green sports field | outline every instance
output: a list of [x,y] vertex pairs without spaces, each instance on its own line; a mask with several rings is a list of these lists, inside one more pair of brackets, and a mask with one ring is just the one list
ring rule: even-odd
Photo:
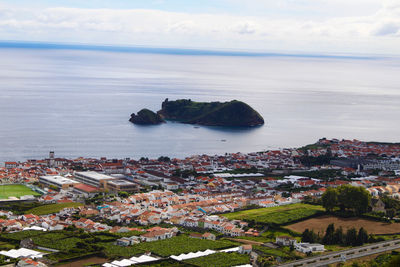
[[7,199],[10,197],[18,197],[18,198],[25,195],[29,195],[40,196],[40,194],[23,185],[0,185],[0,199]]

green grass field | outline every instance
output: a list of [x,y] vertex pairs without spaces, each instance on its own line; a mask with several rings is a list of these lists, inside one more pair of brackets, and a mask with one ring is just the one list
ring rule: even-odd
[[20,185],[16,184],[17,185],[0,185],[0,199],[7,199],[10,197],[20,197],[25,195],[29,195],[40,196],[40,194],[32,190],[24,185]]
[[26,211],[25,214],[29,214],[42,215],[50,214],[58,212],[63,209],[69,207],[76,207],[83,206],[83,204],[81,203],[71,202],[69,203],[62,203],[45,205],[37,207],[31,209]]
[[274,207],[266,208],[255,209],[245,210],[221,215],[229,219],[238,219],[246,221],[250,221],[254,220],[255,222],[264,223],[272,223],[280,225],[303,219],[311,216],[325,211],[323,207],[321,206],[298,203],[294,204]]
[[186,260],[183,262],[197,266],[204,267],[226,267],[240,265],[249,264],[250,262],[250,256],[237,253],[216,253],[210,255]]

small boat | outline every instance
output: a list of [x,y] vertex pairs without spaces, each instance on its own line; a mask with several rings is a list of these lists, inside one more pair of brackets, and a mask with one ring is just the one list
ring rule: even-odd
[[201,127],[197,126],[194,126],[195,129],[196,127],[196,129]]
[[221,139],[221,142],[226,142],[226,139]]

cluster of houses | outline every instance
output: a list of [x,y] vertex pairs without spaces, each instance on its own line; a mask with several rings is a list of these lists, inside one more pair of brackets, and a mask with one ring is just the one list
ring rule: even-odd
[[[103,157],[99,159],[81,157],[74,159],[56,158],[54,152],[50,152],[49,158],[41,160],[29,160],[25,162],[17,162],[13,161],[5,162],[5,166],[0,169],[0,181],[7,182],[35,182],[42,176],[74,176],[74,170],[79,169],[96,172],[131,182],[143,186],[159,186],[168,190],[175,190],[185,187],[192,182],[191,186],[195,188],[198,183],[215,183],[217,187],[221,180],[207,177],[202,182],[195,179],[187,179],[176,175],[176,171],[194,171],[200,174],[217,174],[223,172],[227,172],[238,169],[250,169],[293,170],[310,170],[301,164],[299,157],[306,155],[315,157],[329,153],[344,158],[354,158],[367,157],[372,154],[388,157],[388,162],[375,162],[375,167],[384,168],[388,164],[395,164],[400,155],[400,145],[365,142],[357,140],[349,140],[327,139],[323,138],[318,141],[315,146],[310,146],[306,148],[295,148],[264,151],[255,153],[227,153],[223,155],[196,155],[182,159],[175,158],[166,160],[147,159],[143,158],[139,161],[130,159],[108,159]],[[107,186],[115,189],[119,183]],[[92,184],[96,187],[96,183]]]
[[18,215],[14,215],[12,212],[0,211],[1,215],[6,217],[6,219],[0,219],[0,226],[3,232],[10,232],[26,230],[40,230],[47,231],[62,230],[69,226],[73,226],[84,230],[90,232],[105,231],[110,230],[113,228],[105,224],[99,222],[95,222],[89,219],[85,218],[81,218],[78,220],[76,220],[71,216],[79,212],[79,208],[66,208],[55,214],[45,215],[40,216],[32,214]]
[[337,155],[340,157],[366,157],[372,154],[383,156],[394,157],[400,157],[400,144],[392,144],[372,142],[366,142],[354,139],[350,140],[329,139],[323,138],[316,143],[323,146],[310,150],[311,154],[317,156],[326,154],[328,146],[333,155]]
[[116,245],[125,246],[129,246],[140,243],[141,242],[150,242],[155,241],[162,240],[174,237],[179,232],[177,228],[176,227],[170,228],[154,227],[146,230],[146,233],[143,234],[139,236],[134,235],[130,237],[123,237],[119,239],[116,241]]
[[[300,202],[308,196],[319,197],[324,193],[327,187],[336,187],[346,184],[364,187],[375,197],[386,194],[400,199],[400,171],[395,169],[400,165],[400,145],[370,143],[354,140],[320,139],[315,146],[298,149],[294,148],[264,151],[255,153],[228,153],[224,155],[196,155],[182,159],[146,159],[136,160],[128,159],[87,158],[67,159],[54,157],[54,152],[50,152],[49,158],[41,160],[29,160],[25,162],[6,162],[4,167],[0,167],[0,184],[34,184],[40,186],[42,195],[37,200],[46,204],[54,203],[77,202],[84,203],[85,199],[100,197],[102,205],[86,205],[76,208],[66,208],[54,214],[38,216],[30,214],[16,215],[9,211],[0,211],[0,226],[3,231],[19,231],[30,229],[47,231],[60,230],[72,226],[91,232],[102,231],[121,232],[134,230],[128,227],[113,227],[103,222],[112,221],[125,225],[136,223],[144,226],[155,225],[164,222],[194,230],[199,229],[205,234],[190,234],[192,238],[215,240],[215,231],[231,237],[244,236],[260,236],[256,229],[249,229],[247,223],[237,220],[231,221],[217,214],[236,211],[250,205],[270,207]],[[146,230],[138,236],[124,237],[117,240],[116,245],[127,246],[141,242],[150,242],[173,237],[178,233],[177,227],[163,228],[157,226]],[[346,159],[325,166],[307,167],[301,163],[300,156],[317,156],[330,154]],[[278,237],[276,243],[283,246],[292,246],[297,250],[304,253],[324,251],[323,245],[317,244],[299,243],[289,237]],[[362,176],[351,180],[309,178],[304,173],[309,170],[339,170],[343,176]],[[370,176],[359,167],[360,162],[366,166],[364,170],[377,168],[386,175]],[[386,158],[385,161],[372,161],[364,162],[356,158],[368,157],[373,154]],[[263,173],[258,173],[259,169],[268,169],[282,178],[265,177]],[[295,194],[281,189],[289,185],[297,189]],[[374,201],[376,210],[385,209],[379,201]],[[236,173],[235,171],[247,169],[246,173]],[[294,175],[300,171],[304,176]],[[20,201],[30,201],[21,197]]]

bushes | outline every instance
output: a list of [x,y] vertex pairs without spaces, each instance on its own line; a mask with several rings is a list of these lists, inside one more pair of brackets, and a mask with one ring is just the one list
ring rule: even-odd
[[265,256],[267,255],[276,257],[280,257],[280,258],[289,260],[293,260],[297,257],[295,255],[289,252],[287,252],[282,249],[276,249],[268,247],[262,246],[255,246],[253,247],[255,251]]
[[5,242],[0,242],[0,250],[10,250],[15,248],[15,245]]
[[31,238],[31,237],[43,234],[43,232],[39,231],[30,230],[28,231],[22,231],[18,232],[1,234],[1,239],[3,240],[16,241],[20,241],[23,239],[27,238]]
[[13,213],[18,215],[27,214],[26,210],[27,211],[34,208],[39,206],[43,206],[43,204],[35,201],[36,202],[22,202],[2,204],[0,202],[1,206],[1,209],[8,210],[12,211]]
[[380,221],[389,223],[390,221],[390,219],[386,217],[384,216],[386,216],[385,212],[369,212],[361,215],[360,217],[376,221]]

